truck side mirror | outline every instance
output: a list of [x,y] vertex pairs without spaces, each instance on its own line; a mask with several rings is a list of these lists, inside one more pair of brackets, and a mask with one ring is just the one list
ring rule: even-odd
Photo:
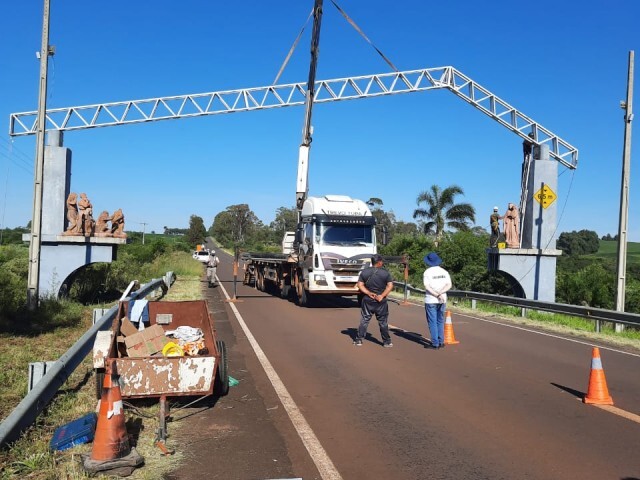
[[301,228],[297,228],[295,232],[295,241],[297,244],[301,244],[303,240],[303,229]]

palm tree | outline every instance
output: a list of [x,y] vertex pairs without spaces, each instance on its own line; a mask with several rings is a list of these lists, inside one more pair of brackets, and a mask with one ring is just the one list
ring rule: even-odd
[[413,214],[413,218],[425,221],[424,226],[424,234],[435,234],[435,246],[437,247],[442,237],[445,227],[449,227],[457,230],[470,230],[470,224],[475,223],[475,209],[471,204],[465,203],[454,203],[455,196],[459,194],[464,195],[462,188],[456,185],[449,186],[443,190],[437,185],[432,185],[429,191],[424,191],[418,195],[416,202],[419,207],[421,203],[425,203],[427,208],[417,208]]

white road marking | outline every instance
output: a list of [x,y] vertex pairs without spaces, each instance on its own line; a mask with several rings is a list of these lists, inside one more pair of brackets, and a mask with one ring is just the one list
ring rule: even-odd
[[[521,330],[540,335],[559,339],[588,346],[595,346],[601,349],[636,357],[640,357],[640,354],[633,353],[620,350],[606,346],[599,346],[595,344],[554,334],[539,331],[515,325],[508,324],[479,317],[460,313],[456,313],[456,316],[464,317],[515,329]],[[640,415],[609,405],[592,405],[611,413],[640,424]],[[389,328],[395,328],[402,331],[407,332],[407,331],[401,328],[393,326],[389,323]],[[582,399],[577,400],[582,401]]]
[[[342,480],[341,476],[308,423],[302,414],[270,362],[254,337],[234,304],[230,301],[229,304],[263,368],[292,422],[294,427],[319,471],[320,475],[323,480]],[[227,300],[231,299],[223,285],[219,282],[219,286],[222,290]]]
[[516,329],[521,330],[540,335],[559,339],[571,342],[598,348],[618,353],[632,356],[640,358],[640,354],[625,351],[616,349],[609,346],[604,346],[589,342],[570,338],[563,336],[531,329],[514,325],[504,323],[464,314],[456,313],[457,316],[471,318],[485,322]]

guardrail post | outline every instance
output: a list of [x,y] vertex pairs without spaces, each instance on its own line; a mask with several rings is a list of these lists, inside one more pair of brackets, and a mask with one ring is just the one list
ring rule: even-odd
[[477,301],[474,299],[472,299],[471,302],[471,307],[474,311],[477,307]]
[[595,323],[595,331],[596,333],[600,333],[601,331],[601,322],[600,320],[596,320]]
[[523,307],[522,309],[521,307],[521,316],[522,318],[526,318],[527,314],[527,309]]

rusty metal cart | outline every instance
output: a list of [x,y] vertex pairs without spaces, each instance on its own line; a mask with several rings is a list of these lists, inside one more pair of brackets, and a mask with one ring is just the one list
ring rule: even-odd
[[152,301],[148,303],[149,328],[159,325],[165,330],[174,330],[181,326],[186,326],[200,329],[204,337],[204,348],[196,355],[186,356],[164,356],[161,352],[150,356],[134,357],[127,357],[121,330],[124,318],[129,316],[133,302],[120,302],[118,312],[109,331],[99,332],[94,345],[94,367],[96,371],[96,383],[98,398],[101,397],[105,363],[107,359],[115,359],[122,399],[159,398],[159,426],[157,434],[157,440],[161,449],[165,450],[164,443],[167,436],[167,420],[169,416],[168,397],[197,397],[187,407],[209,396],[222,396],[227,394],[229,389],[228,363],[225,343],[217,338],[213,320],[205,300],[172,302]]

